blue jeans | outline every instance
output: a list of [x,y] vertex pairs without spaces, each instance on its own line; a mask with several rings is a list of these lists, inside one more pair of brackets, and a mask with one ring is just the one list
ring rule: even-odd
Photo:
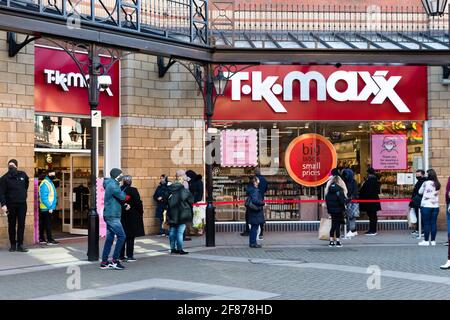
[[171,250],[183,250],[183,235],[186,228],[186,224],[181,224],[177,225],[171,225],[170,227],[169,234],[169,238]]
[[429,241],[430,232],[431,234],[431,241],[435,241],[437,232],[437,217],[439,212],[439,208],[433,208],[421,207],[422,219],[424,226],[424,239],[425,241]]
[[256,245],[257,243],[257,234],[259,226],[258,224],[252,224],[250,229],[249,238],[249,244],[252,245]]
[[116,246],[113,255],[113,260],[118,260],[120,255],[121,250],[125,241],[126,237],[124,230],[122,226],[120,218],[115,218],[113,219],[105,219],[106,224],[107,228],[106,240],[104,246],[102,257],[102,262],[107,262],[109,257],[110,252],[114,241],[114,237],[117,236]]

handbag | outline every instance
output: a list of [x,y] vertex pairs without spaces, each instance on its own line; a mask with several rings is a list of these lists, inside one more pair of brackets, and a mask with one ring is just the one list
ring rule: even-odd
[[419,194],[416,194],[412,199],[413,208],[414,207],[419,208],[421,206],[422,198],[423,196]]
[[331,228],[331,223],[332,223],[331,219],[327,218],[321,218],[320,223],[319,230],[319,234],[318,239],[321,240],[329,240],[329,235]]
[[245,204],[245,207],[251,210],[257,211],[261,208],[259,206],[255,205],[252,201],[250,197],[247,197]]
[[346,208],[347,216],[350,218],[356,218],[360,217],[359,203],[351,202],[347,204]]
[[417,222],[417,216],[414,208],[410,208],[408,216],[409,223],[412,224],[416,224]]

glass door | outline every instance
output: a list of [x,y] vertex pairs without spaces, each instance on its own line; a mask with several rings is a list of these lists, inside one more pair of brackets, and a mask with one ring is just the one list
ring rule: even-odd
[[61,204],[62,220],[62,232],[70,232],[71,230],[71,176],[70,171],[63,171],[61,180],[62,186]]
[[88,217],[90,206],[90,192],[91,188],[90,183],[90,155],[80,155],[72,154],[71,157],[71,207],[70,219],[71,227],[70,234],[88,235]]

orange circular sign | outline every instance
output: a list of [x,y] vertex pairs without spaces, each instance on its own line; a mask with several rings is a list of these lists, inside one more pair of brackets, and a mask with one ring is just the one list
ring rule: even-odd
[[323,136],[316,134],[304,134],[294,139],[289,145],[286,151],[285,158],[285,165],[288,172],[292,179],[303,186],[313,187],[321,185],[326,182],[332,169],[336,167],[337,163],[337,153],[332,143]]

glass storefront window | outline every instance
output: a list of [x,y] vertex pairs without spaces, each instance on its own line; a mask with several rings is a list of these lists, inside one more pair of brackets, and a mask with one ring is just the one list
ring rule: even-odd
[[[53,116],[41,115],[35,115],[34,127],[35,137],[35,148],[60,149],[89,150],[91,146],[91,134],[90,119],[86,118],[74,118]],[[99,130],[99,154],[103,155],[103,131],[101,127]]]
[[[266,199],[271,200],[319,200],[323,199],[324,186],[314,187],[305,187],[295,182],[288,174],[284,164],[284,155],[289,143],[298,136],[308,133],[315,133],[326,137],[335,147],[337,154],[337,168],[349,168],[354,171],[357,182],[361,184],[366,176],[367,167],[372,166],[372,135],[403,135],[406,139],[407,154],[406,169],[398,170],[377,170],[381,187],[380,198],[410,198],[413,188],[413,184],[404,184],[398,180],[398,174],[412,174],[418,169],[423,169],[423,137],[422,122],[416,121],[391,121],[367,122],[303,122],[253,123],[215,123],[216,127],[222,130],[245,129],[267,129],[268,137],[262,137],[258,132],[258,140],[263,139],[267,140],[266,150],[262,150],[258,147],[259,164],[261,161],[261,155],[266,155],[273,159],[271,142],[272,138],[271,133],[278,139],[280,154],[275,156],[278,160],[278,170],[269,169],[271,165],[261,165],[261,171],[268,183],[268,190],[266,194]],[[250,167],[231,168],[215,165],[214,172],[214,194],[216,201],[222,201],[245,200],[245,189],[248,182],[248,177],[254,174],[254,168]],[[315,221],[327,215],[325,208],[318,203],[310,202],[303,203],[273,203],[267,206],[265,214],[267,220],[288,220]],[[243,220],[245,215],[245,208],[241,206],[220,206],[216,209],[218,221]],[[391,217],[404,209],[396,205],[386,206],[379,216]]]

